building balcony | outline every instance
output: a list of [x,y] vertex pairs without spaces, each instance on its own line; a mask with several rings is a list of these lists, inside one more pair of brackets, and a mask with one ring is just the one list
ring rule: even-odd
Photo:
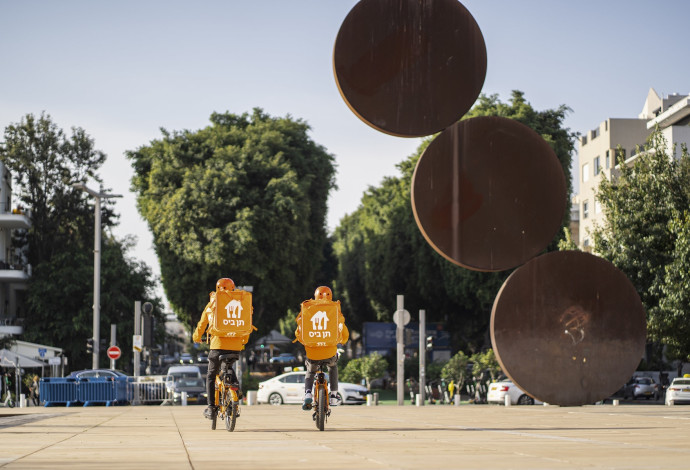
[[11,229],[27,229],[31,227],[31,221],[27,212],[22,209],[13,209],[11,212],[0,206],[0,227]]
[[27,281],[31,275],[31,265],[13,264],[7,263],[4,261],[0,261],[0,283],[23,283]]
[[647,129],[652,129],[657,125],[662,129],[669,127],[682,120],[690,115],[690,97],[687,97],[680,100],[670,107],[665,111],[647,122]]

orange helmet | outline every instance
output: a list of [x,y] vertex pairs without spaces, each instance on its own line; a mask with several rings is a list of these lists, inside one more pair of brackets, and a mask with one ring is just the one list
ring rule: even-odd
[[317,300],[332,300],[332,292],[330,288],[326,286],[320,286],[315,290],[314,297]]
[[216,289],[221,289],[229,291],[233,291],[235,288],[235,284],[232,279],[226,278],[222,278],[218,280],[216,285]]

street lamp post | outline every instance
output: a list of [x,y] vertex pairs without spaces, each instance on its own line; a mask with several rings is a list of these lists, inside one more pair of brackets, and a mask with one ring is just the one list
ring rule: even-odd
[[89,188],[83,183],[73,183],[72,187],[85,191],[95,199],[95,226],[94,249],[94,282],[93,325],[93,339],[92,368],[96,370],[99,366],[100,332],[100,267],[101,237],[101,199],[114,198],[123,196],[103,193],[95,191]]

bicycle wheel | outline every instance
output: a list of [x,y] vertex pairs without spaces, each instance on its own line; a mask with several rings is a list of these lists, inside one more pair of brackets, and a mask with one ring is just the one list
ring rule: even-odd
[[320,431],[324,431],[324,427],[326,418],[326,401],[328,397],[323,386],[319,386],[318,396],[317,411],[316,421],[317,427]]
[[211,429],[214,430],[216,429],[216,425],[218,413],[218,406],[216,403],[216,405],[213,409],[211,415]]
[[235,428],[236,420],[238,412],[238,402],[232,402],[228,407],[226,413],[225,420],[226,430],[231,433]]

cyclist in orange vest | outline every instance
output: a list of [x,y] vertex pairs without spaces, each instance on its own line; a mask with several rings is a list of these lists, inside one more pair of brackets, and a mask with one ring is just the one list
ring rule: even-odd
[[[223,354],[237,353],[237,357],[235,360],[239,359],[239,352],[245,348],[241,338],[213,336],[209,334],[210,340],[210,351],[208,357],[208,363],[209,363],[206,380],[207,384],[208,406],[204,413],[205,418],[211,419],[213,409],[216,405],[215,400],[215,377],[220,372],[221,363],[218,357]],[[202,335],[206,330],[209,325],[209,319],[215,314],[216,304],[216,291],[210,293],[210,299],[204,310],[193,334],[193,341],[197,343],[201,342]],[[228,278],[222,278],[217,281],[216,289],[221,290],[232,291],[236,288],[234,282]],[[237,377],[231,365],[235,361],[231,360],[228,363],[228,371],[232,376],[231,383],[238,383]],[[241,399],[241,390],[238,393]]]
[[[313,401],[313,397],[312,390],[314,382],[314,378],[319,363],[323,364],[328,366],[330,389],[329,406],[337,406],[338,402],[337,396],[338,384],[338,365],[337,367],[338,356],[337,345],[327,346],[310,347],[305,345],[306,358],[305,363],[306,372],[305,383],[305,393],[302,408],[305,410],[309,410]],[[332,300],[332,292],[330,288],[326,286],[320,286],[315,290],[314,297],[315,300]],[[344,324],[344,318],[341,312],[339,312],[339,323],[342,323],[341,344],[347,343],[349,337],[349,332],[347,328]],[[297,342],[301,337],[301,327],[298,326],[295,332]],[[301,317],[301,311],[296,319],[299,326]]]

